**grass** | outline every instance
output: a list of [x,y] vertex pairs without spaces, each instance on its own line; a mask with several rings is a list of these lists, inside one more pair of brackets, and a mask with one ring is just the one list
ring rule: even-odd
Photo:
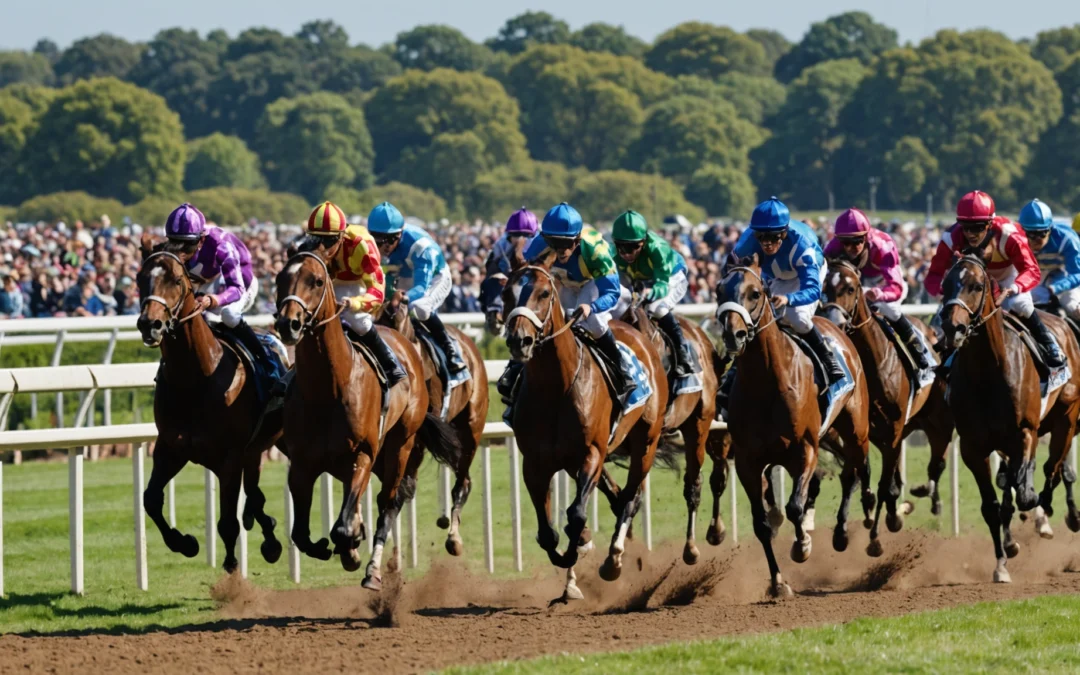
[[670,644],[620,653],[551,656],[529,661],[489,664],[476,667],[451,669],[445,672],[465,674],[508,673],[668,673],[676,663],[679,673],[749,672],[760,673],[799,672],[832,673],[875,672],[1076,672],[1080,667],[1080,653],[1075,640],[1075,626],[1080,617],[1080,598],[1073,596],[1050,596],[1020,601],[988,603],[886,619],[858,619],[845,624],[746,637]]

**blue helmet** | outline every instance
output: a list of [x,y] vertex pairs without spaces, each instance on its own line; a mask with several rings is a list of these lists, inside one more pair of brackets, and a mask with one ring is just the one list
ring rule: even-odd
[[545,236],[575,238],[581,235],[583,225],[581,216],[575,208],[563,202],[549,210],[544,217],[541,226],[541,234]]
[[404,218],[397,208],[388,202],[383,202],[372,209],[368,217],[367,227],[369,232],[377,234],[396,234],[402,231],[404,223]]
[[1019,221],[1023,229],[1034,231],[1044,231],[1050,229],[1053,222],[1052,213],[1050,207],[1038,199],[1034,199],[1029,202],[1020,210]]
[[761,203],[754,209],[750,223],[750,229],[757,232],[782,231],[788,227],[790,220],[790,213],[788,207],[774,196]]

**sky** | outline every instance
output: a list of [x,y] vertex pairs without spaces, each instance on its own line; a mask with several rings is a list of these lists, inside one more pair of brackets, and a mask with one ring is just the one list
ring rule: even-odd
[[1073,0],[945,0],[838,1],[834,0],[637,0],[543,0],[524,3],[516,0],[397,0],[378,2],[359,0],[184,0],[0,0],[0,49],[29,49],[43,36],[63,47],[82,37],[108,32],[133,41],[146,41],[162,28],[178,26],[205,32],[223,27],[231,36],[251,26],[268,26],[289,34],[311,19],[332,19],[345,27],[352,41],[376,46],[393,41],[398,33],[423,23],[440,23],[455,26],[476,42],[494,35],[507,18],[529,10],[545,10],[566,21],[575,29],[594,21],[622,24],[627,31],[649,41],[671,26],[691,19],[730,26],[741,31],[756,27],[775,29],[796,42],[812,23],[848,10],[861,9],[898,31],[901,42],[918,41],[945,27],[964,29],[990,27],[1014,38],[1031,37],[1042,30],[1080,23],[1080,2]]

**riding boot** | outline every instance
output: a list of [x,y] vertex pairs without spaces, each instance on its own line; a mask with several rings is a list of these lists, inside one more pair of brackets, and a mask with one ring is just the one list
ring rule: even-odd
[[377,329],[373,327],[364,335],[359,337],[361,343],[373,353],[386,375],[388,388],[392,387],[399,382],[406,379],[407,375],[396,355],[382,338]]
[[799,336],[806,342],[821,361],[825,369],[830,385],[834,384],[844,379],[845,375],[832,350],[825,341],[816,325],[809,332]]
[[690,375],[695,372],[693,355],[691,346],[684,335],[681,327],[674,312],[669,312],[657,322],[658,327],[665,332],[675,345],[676,366],[674,373],[678,378]]
[[253,330],[245,321],[241,320],[236,326],[230,329],[239,342],[250,352],[255,361],[257,367],[268,375],[272,375],[275,371],[275,367],[270,361],[265,348]]
[[916,332],[916,328],[912,322],[905,315],[900,315],[899,319],[890,323],[901,339],[908,347],[916,362],[916,365],[919,370],[925,370],[933,365],[923,343],[919,338]]
[[453,375],[468,369],[466,365],[458,354],[456,346],[450,337],[442,321],[436,313],[432,313],[428,319],[422,322],[425,327],[445,354],[449,371]]
[[1038,311],[1034,311],[1029,317],[1020,317],[1024,324],[1028,329],[1039,346],[1047,366],[1054,369],[1062,367],[1066,364],[1065,358],[1052,335],[1041,319]]
[[517,383],[524,369],[524,362],[514,361],[512,360],[508,362],[504,372],[497,381],[497,392],[501,395],[503,403],[507,405],[512,405],[516,392]]
[[628,395],[635,389],[637,385],[626,371],[627,365],[618,346],[612,331],[609,329],[595,341],[602,353],[616,366],[612,372],[615,390],[615,395],[620,405],[625,407]]
[[723,374],[717,395],[717,409],[726,421],[729,407],[731,390],[735,379],[736,369],[733,365]]

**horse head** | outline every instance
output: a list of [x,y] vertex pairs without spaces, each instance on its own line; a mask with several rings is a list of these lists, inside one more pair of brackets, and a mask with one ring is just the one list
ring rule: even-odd
[[558,285],[554,277],[547,268],[541,265],[531,265],[520,269],[512,274],[503,291],[504,307],[510,308],[505,321],[508,347],[514,360],[525,362],[531,358],[538,347],[554,334],[564,323],[561,305],[558,296]]
[[823,293],[825,301],[818,313],[839,327],[849,328],[863,298],[860,272],[850,261],[844,258],[830,258],[828,268],[828,272],[823,285]]
[[157,240],[145,234],[141,241],[143,262],[137,277],[137,285],[142,302],[140,314],[136,325],[142,336],[144,344],[151,347],[159,346],[164,337],[176,330],[177,326],[197,316],[202,310],[198,307],[192,308],[195,298],[192,284],[183,261],[179,254],[169,251],[167,242]]
[[724,349],[733,356],[738,356],[755,337],[775,320],[769,300],[769,294],[761,275],[761,266],[757,254],[744,258],[739,258],[732,254],[728,259],[721,274],[720,282],[716,286],[716,321],[720,326],[724,342]]
[[326,263],[319,254],[307,251],[301,251],[288,260],[276,279],[277,297],[277,311],[275,327],[283,342],[288,345],[295,345],[306,333],[319,325],[314,322],[326,303],[332,289],[329,272]]
[[941,326],[944,333],[946,348],[951,349],[961,348],[968,337],[997,310],[994,298],[994,284],[987,271],[985,261],[980,251],[968,249],[962,256],[958,256],[944,278],[942,286],[943,291],[941,317]]

